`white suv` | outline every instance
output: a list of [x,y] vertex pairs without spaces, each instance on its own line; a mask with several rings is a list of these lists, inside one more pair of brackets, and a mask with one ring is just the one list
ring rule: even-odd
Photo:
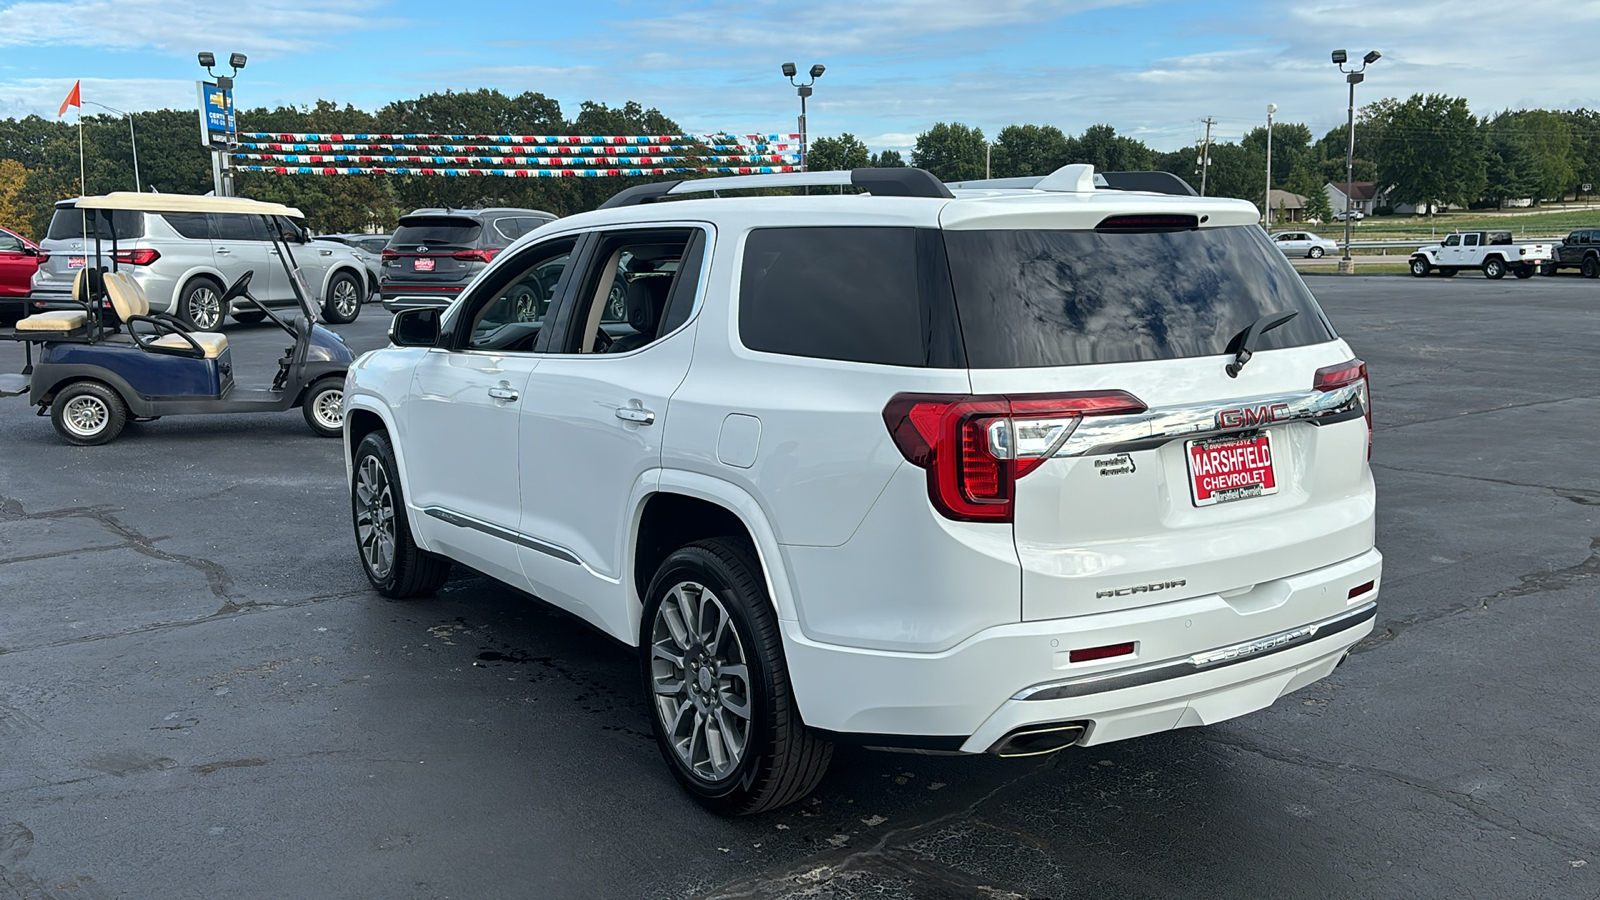
[[[952,191],[915,168],[728,178],[632,187],[597,211],[556,221],[510,246],[447,308],[397,314],[390,346],[353,364],[346,387],[346,443],[359,554],[372,584],[391,598],[433,592],[454,560],[530,592],[638,648],[660,750],[680,783],[710,807],[738,815],[800,799],[820,781],[836,740],[918,752],[1027,755],[1223,721],[1325,677],[1372,627],[1382,559],[1375,547],[1366,372],[1243,201],[1199,197],[1170,175],[1107,173],[1072,165],[1028,187]],[[700,192],[796,185],[851,185],[867,194],[677,199]],[[627,324],[608,324],[605,312],[615,283],[625,284]]]

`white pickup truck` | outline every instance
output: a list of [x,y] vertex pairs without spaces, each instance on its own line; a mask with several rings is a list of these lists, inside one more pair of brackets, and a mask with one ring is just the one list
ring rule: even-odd
[[1413,275],[1423,277],[1434,271],[1448,278],[1465,268],[1480,268],[1487,278],[1500,279],[1510,270],[1519,278],[1528,278],[1555,259],[1555,246],[1549,242],[1514,242],[1510,231],[1483,231],[1479,232],[1460,232],[1449,235],[1442,243],[1419,248],[1410,256],[1410,268]]

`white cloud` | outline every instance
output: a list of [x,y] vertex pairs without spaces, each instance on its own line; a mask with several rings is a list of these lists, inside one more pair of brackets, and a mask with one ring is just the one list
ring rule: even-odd
[[227,6],[202,0],[26,0],[0,10],[0,45],[68,45],[129,50],[144,48],[192,52],[197,44],[217,43],[248,52],[285,53],[304,51],[308,45],[323,44],[336,35],[387,24],[364,14],[377,7],[377,0],[257,0],[250,5],[249,15],[237,15]]
[[[161,107],[176,108],[194,108],[197,102],[194,81],[159,79],[102,79],[84,78],[82,82],[81,99],[124,110],[135,111]],[[69,78],[38,78],[0,82],[0,118],[19,118],[35,113],[50,119],[55,118],[60,106],[76,80]],[[83,108],[84,115],[96,115],[107,112],[87,102]],[[75,121],[75,112],[69,108],[65,121]]]

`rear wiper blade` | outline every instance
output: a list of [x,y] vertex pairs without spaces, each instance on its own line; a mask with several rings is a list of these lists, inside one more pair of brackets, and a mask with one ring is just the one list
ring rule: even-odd
[[1237,338],[1238,348],[1234,360],[1225,366],[1228,376],[1236,379],[1243,367],[1253,357],[1254,347],[1257,338],[1293,319],[1298,315],[1298,311],[1268,313],[1250,324]]

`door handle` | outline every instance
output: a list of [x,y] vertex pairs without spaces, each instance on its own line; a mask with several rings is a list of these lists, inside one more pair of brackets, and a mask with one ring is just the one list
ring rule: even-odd
[[488,389],[488,395],[493,399],[511,402],[515,401],[520,397],[517,391],[508,387],[492,387]]
[[643,425],[651,425],[655,420],[655,412],[638,407],[619,407],[615,411],[616,416],[623,421]]
[[215,248],[215,252],[219,254],[230,254],[231,250],[226,247],[219,247]]

